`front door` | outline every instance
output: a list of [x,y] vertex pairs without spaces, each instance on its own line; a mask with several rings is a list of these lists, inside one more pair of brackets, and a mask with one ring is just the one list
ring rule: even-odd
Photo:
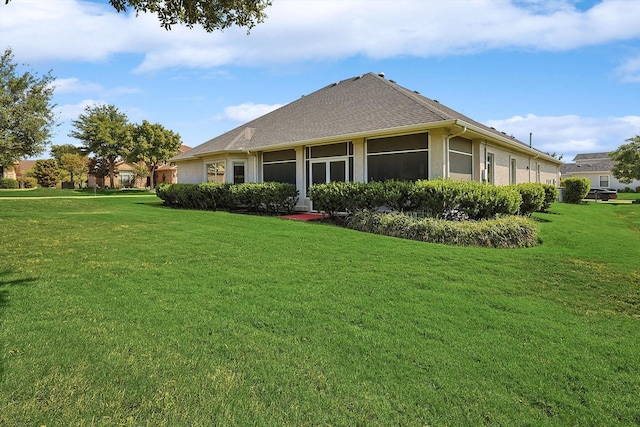
[[347,161],[344,159],[333,160],[315,160],[311,161],[310,180],[310,185],[334,182],[345,182],[347,175]]
[[[348,174],[347,165],[348,163],[346,159],[325,159],[323,160],[312,160],[310,163],[309,179],[310,185],[334,182],[346,182]],[[313,204],[311,201],[311,208],[313,211]]]

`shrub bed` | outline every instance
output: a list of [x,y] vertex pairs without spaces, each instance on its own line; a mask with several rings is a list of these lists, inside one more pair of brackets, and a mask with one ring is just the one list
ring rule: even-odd
[[437,218],[447,218],[453,213],[461,212],[467,218],[476,220],[494,218],[501,215],[512,215],[518,213],[522,199],[518,190],[511,187],[501,187],[474,182],[457,182],[450,180],[437,179],[419,181],[415,183],[393,181],[366,183],[335,182],[327,184],[312,185],[308,194],[316,209],[327,213],[332,216],[339,212],[353,213],[365,209],[372,209],[383,206],[397,211],[418,212]]
[[426,242],[463,246],[477,246],[493,248],[520,248],[536,246],[540,243],[537,228],[531,219],[519,216],[507,216],[496,219],[477,221],[451,221],[408,214],[400,212],[384,213],[363,210],[353,214],[346,223],[347,227],[359,231]]
[[450,180],[438,179],[417,181],[411,199],[413,210],[423,212],[427,215],[436,218],[444,218],[449,212],[458,210],[463,212],[472,220],[490,219],[502,215],[513,215],[518,213],[521,201],[520,193],[512,187],[506,186],[502,187],[475,182],[458,182]]
[[292,184],[268,182],[269,183],[248,183],[235,185],[224,183],[183,184],[161,184],[156,187],[156,195],[161,198],[166,206],[188,209],[213,210],[234,210],[245,209],[250,212],[275,214],[281,212],[288,213],[292,211],[298,201],[298,193],[296,187]]

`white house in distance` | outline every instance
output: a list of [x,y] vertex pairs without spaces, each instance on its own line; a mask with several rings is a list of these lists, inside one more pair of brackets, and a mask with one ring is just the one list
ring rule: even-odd
[[439,103],[401,86],[379,74],[368,73],[331,84],[280,108],[223,134],[171,159],[177,166],[178,183],[226,182],[231,183],[276,181],[295,184],[300,194],[299,209],[307,210],[312,206],[306,195],[309,185],[335,181],[355,181],[359,182],[445,178],[482,181],[499,185],[534,182],[559,185],[561,162],[504,133],[475,121]]
[[605,188],[615,190],[622,190],[628,187],[635,191],[640,185],[640,181],[635,180],[630,183],[622,183],[612,175],[612,171],[614,164],[607,152],[602,153],[596,153],[578,154],[574,159],[574,163],[565,164],[561,166],[561,170],[562,178],[577,177],[583,177],[588,178],[591,182],[591,186],[597,188]]

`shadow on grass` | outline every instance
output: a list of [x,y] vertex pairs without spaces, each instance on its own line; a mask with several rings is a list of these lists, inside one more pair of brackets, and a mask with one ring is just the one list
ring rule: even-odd
[[[13,274],[10,270],[0,271],[0,325],[2,320],[2,315],[4,312],[4,310],[8,303],[9,288],[11,287],[28,285],[35,282],[36,278],[8,279],[7,277]],[[0,378],[4,377],[5,368],[4,367],[4,363],[0,362]]]

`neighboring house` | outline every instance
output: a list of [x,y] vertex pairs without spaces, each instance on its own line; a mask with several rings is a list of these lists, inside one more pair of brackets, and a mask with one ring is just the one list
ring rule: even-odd
[[[135,178],[134,168],[132,164],[120,161],[116,163],[117,173],[114,178],[114,184],[116,188],[123,187],[127,188],[140,187],[150,187],[150,178],[148,177],[143,181]],[[154,181],[156,185],[162,183],[177,183],[176,165],[166,162],[159,166],[154,173]],[[88,175],[88,187],[96,187],[94,186],[104,187],[110,185],[110,179],[108,175],[103,178],[100,178],[93,175]],[[192,148],[183,144],[177,152],[184,153]]]
[[307,188],[312,184],[336,181],[356,181],[411,180],[441,178],[482,181],[502,185],[527,182],[537,182],[558,185],[560,161],[504,133],[475,121],[439,103],[375,74],[369,73],[332,84],[215,138],[171,159],[178,166],[177,177],[179,183],[224,182],[232,183],[277,181],[295,184],[300,194],[299,209],[311,209],[311,202],[306,196]]
[[0,178],[6,178],[17,179],[23,176],[25,172],[33,168],[37,160],[20,160],[13,165],[9,167],[4,167],[0,164]]
[[589,178],[592,187],[620,190],[624,189],[628,187],[634,190],[640,185],[640,181],[635,180],[628,184],[622,183],[612,175],[612,171],[614,163],[606,152],[604,153],[597,153],[579,154],[573,159],[574,163],[565,164],[561,166],[561,170],[562,178],[577,177]]

